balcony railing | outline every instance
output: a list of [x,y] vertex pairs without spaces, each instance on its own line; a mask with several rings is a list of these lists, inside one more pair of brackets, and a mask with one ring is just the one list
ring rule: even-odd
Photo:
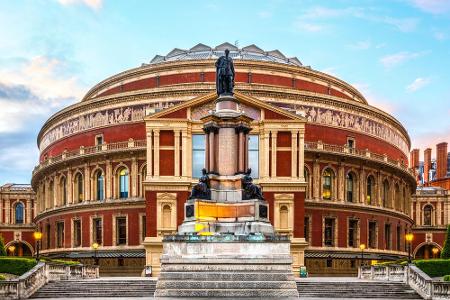
[[321,140],[317,142],[305,142],[305,151],[315,151],[336,153],[341,154],[368,159],[384,163],[401,169],[413,175],[413,171],[406,165],[402,162],[389,158],[386,154],[382,155],[375,153],[371,152],[367,149],[361,150],[362,149],[351,148],[347,146],[334,145],[322,143]]
[[128,141],[112,143],[107,143],[99,145],[87,147],[82,146],[78,149],[69,151],[66,150],[60,154],[55,156],[48,157],[35,167],[33,171],[33,175],[40,170],[44,168],[60,162],[79,157],[96,154],[103,153],[110,153],[120,151],[127,149],[134,150],[142,150],[146,148],[146,140],[137,140],[129,139]]

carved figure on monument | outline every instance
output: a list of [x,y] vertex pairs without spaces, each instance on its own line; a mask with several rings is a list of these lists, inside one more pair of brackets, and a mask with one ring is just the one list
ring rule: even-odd
[[229,52],[230,52],[227,48],[225,51],[225,56],[221,56],[215,63],[216,69],[216,89],[218,95],[232,95],[233,93],[235,73],[233,61],[231,57],[229,57]]
[[262,194],[261,188],[255,184],[253,184],[253,180],[251,176],[250,177],[251,172],[251,168],[250,168],[244,173],[244,177],[242,179],[242,188],[243,186],[242,199],[245,200],[249,200],[253,199],[264,200],[264,198]]
[[211,193],[209,181],[209,177],[208,176],[205,168],[203,168],[202,171],[202,175],[199,179],[199,183],[193,186],[191,193],[191,194],[188,199],[204,199],[208,200],[211,199]]

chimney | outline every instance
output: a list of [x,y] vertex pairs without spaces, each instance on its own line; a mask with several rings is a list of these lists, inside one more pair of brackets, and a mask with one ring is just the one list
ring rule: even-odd
[[416,169],[419,168],[419,153],[420,155],[419,149],[413,149],[410,154],[410,166],[412,169]]
[[446,177],[447,169],[447,156],[448,156],[447,152],[447,148],[448,144],[445,142],[443,142],[436,145],[436,152],[437,150],[436,159],[436,179],[441,179]]
[[429,173],[431,166],[431,154],[432,150],[431,148],[427,148],[424,152],[424,182],[427,183],[429,182]]

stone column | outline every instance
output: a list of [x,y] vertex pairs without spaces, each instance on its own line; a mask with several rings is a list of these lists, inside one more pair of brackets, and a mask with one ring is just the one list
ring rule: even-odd
[[159,147],[160,141],[160,134],[159,129],[157,129],[153,131],[154,135],[154,156],[153,154],[154,160],[154,177],[159,177],[160,163],[160,145]]
[[32,218],[31,209],[32,203],[31,199],[27,199],[26,202],[26,216],[25,223],[29,224],[32,223]]
[[382,182],[382,177],[380,172],[378,172],[377,179],[377,200],[378,206],[382,207],[383,206],[382,203],[383,203],[382,198],[383,197],[382,192],[383,185]]
[[53,198],[52,200],[53,204],[53,208],[55,208],[57,207],[59,203],[58,190],[58,184],[56,174],[53,178]]
[[316,159],[313,164],[313,172],[312,176],[313,180],[313,197],[315,200],[319,200],[321,198],[320,191],[320,165],[318,161]]
[[301,180],[301,181],[305,181],[304,174],[304,167],[305,163],[304,158],[304,132],[299,132],[299,150],[298,148],[299,154],[299,176]]
[[441,221],[441,207],[442,203],[439,199],[436,204],[437,207],[436,212],[435,224],[433,225],[438,225],[438,226],[442,224]]
[[271,177],[276,177],[276,169],[277,163],[276,159],[277,155],[277,132],[275,131],[271,131],[271,152],[272,150],[271,157],[272,158],[271,165]]
[[106,174],[105,178],[106,184],[106,193],[105,198],[108,199],[112,199],[112,183],[113,179],[112,172],[112,164],[110,160],[108,158],[106,161]]
[[181,134],[182,140],[182,176],[185,177],[187,176],[188,168],[187,169],[188,153],[187,136],[187,132],[186,130],[182,130]]
[[421,203],[418,199],[417,197],[416,200],[417,198],[416,203],[416,217],[415,221],[416,221],[415,223],[419,225],[423,225],[422,222],[421,218],[420,217],[420,209]]
[[73,185],[72,172],[70,168],[68,168],[67,171],[66,188],[67,198],[67,202],[68,204],[72,204],[73,202]]
[[174,176],[179,177],[180,175],[180,131],[178,130],[174,130]]
[[10,209],[10,200],[8,196],[5,200],[5,222],[6,224],[10,224],[10,214],[11,216]]
[[359,202],[365,204],[366,204],[366,196],[365,192],[366,178],[366,173],[364,169],[362,169],[360,173],[359,180],[359,190],[360,198]]
[[246,171],[245,168],[245,138],[243,130],[240,130],[238,134],[239,134],[238,141],[239,148],[238,165],[238,172],[242,172]]
[[90,181],[91,179],[90,172],[88,164],[85,164],[84,171],[84,193],[85,197],[84,200],[86,201],[90,201],[92,200],[90,194]]
[[296,130],[292,131],[291,132],[291,177],[294,178],[298,178],[297,173],[297,168],[298,164],[297,159],[298,155],[297,146],[297,139],[298,131]]
[[153,156],[152,155],[153,150],[152,135],[152,129],[149,129],[147,132],[147,150],[146,154],[147,166],[147,171],[146,180],[149,180],[153,173],[153,164],[152,160]]
[[338,173],[338,201],[340,202],[344,202],[345,200],[345,192],[346,186],[345,177],[345,170],[343,165],[341,164],[339,164]]
[[138,195],[137,190],[138,192],[138,164],[135,156],[132,157],[131,168],[131,186],[132,184],[131,193],[131,197],[137,197]]

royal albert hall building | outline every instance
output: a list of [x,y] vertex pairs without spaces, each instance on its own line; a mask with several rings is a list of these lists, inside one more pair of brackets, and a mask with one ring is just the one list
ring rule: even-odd
[[[175,232],[184,218],[184,205],[205,164],[205,157],[211,154],[215,146],[214,134],[203,132],[201,119],[214,109],[215,89],[215,62],[228,48],[235,65],[235,96],[240,102],[240,109],[253,119],[247,145],[243,149],[246,163],[251,167],[255,183],[259,184],[269,205],[269,217],[278,233],[291,236],[295,267],[305,264],[310,274],[354,274],[361,261],[360,245],[365,244],[364,258],[368,260],[389,260],[407,256],[406,234],[414,223],[409,216],[412,194],[415,190],[417,181],[407,166],[411,140],[402,124],[390,115],[370,105],[359,91],[342,80],[303,65],[297,58],[287,58],[279,50],[265,51],[254,45],[239,49],[228,42],[212,48],[201,43],[188,50],[174,49],[165,56],[156,55],[150,62],[107,78],[90,89],[81,101],[58,112],[43,125],[37,140],[41,159],[33,172],[32,186],[36,194],[35,224],[43,234],[41,254],[52,257],[72,258],[91,262],[96,258],[102,272],[110,274],[140,274],[146,265],[153,266],[153,275],[157,275],[162,236]],[[95,251],[91,245],[95,243],[100,245]]]

